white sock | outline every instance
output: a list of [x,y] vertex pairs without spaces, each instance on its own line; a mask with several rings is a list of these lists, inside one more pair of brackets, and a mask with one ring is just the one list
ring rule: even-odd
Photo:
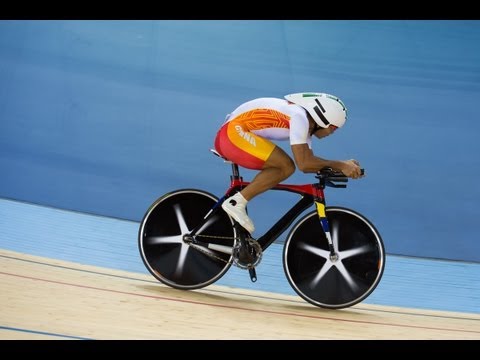
[[241,205],[245,206],[247,203],[248,202],[240,192],[239,192],[232,196],[232,198],[236,200],[239,205]]

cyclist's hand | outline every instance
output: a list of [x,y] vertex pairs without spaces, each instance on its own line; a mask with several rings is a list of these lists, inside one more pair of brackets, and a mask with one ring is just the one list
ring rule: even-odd
[[351,160],[342,161],[342,165],[340,170],[348,177],[355,179],[362,177],[360,165],[358,161],[354,159],[349,159]]

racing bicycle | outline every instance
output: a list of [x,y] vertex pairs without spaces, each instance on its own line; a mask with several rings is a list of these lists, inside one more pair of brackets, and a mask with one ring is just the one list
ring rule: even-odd
[[[362,301],[370,295],[380,282],[385,266],[385,250],[381,236],[373,224],[359,212],[344,207],[326,206],[324,187],[345,188],[348,177],[327,167],[315,173],[316,183],[303,185],[278,184],[270,190],[288,191],[300,195],[299,199],[274,225],[256,240],[220,207],[223,201],[249,184],[240,175],[238,165],[223,158],[231,167],[230,185],[225,194],[219,198],[208,192],[198,189],[181,189],[167,193],[156,200],[147,210],[140,224],[138,238],[140,255],[148,271],[160,282],[174,288],[186,290],[198,289],[214,283],[222,277],[232,265],[247,270],[253,283],[257,280],[256,267],[260,262],[263,254],[276,239],[286,231],[298,217],[299,219],[291,228],[283,246],[283,268],[289,283],[296,293],[307,302],[323,308],[338,309],[352,306]],[[313,206],[313,210],[300,217],[305,210]],[[210,150],[216,155],[222,157],[214,150]]]

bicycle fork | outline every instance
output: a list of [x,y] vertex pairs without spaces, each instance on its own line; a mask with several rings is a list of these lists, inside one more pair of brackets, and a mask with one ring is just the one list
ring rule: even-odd
[[330,254],[330,260],[333,262],[337,261],[338,259],[337,249],[335,249],[334,243],[333,243],[328,220],[326,216],[324,199],[315,199],[315,203],[320,222],[328,242]]

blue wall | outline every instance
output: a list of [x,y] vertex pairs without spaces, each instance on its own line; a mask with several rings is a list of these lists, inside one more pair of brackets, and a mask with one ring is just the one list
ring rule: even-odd
[[[327,203],[352,207],[365,214],[382,233],[389,253],[480,261],[480,244],[478,240],[480,153],[478,107],[480,100],[480,21],[0,21],[0,196],[81,211],[135,220],[140,220],[149,204],[160,195],[175,188],[198,187],[221,196],[228,185],[229,167],[209,153],[217,129],[227,113],[243,101],[259,96],[278,96],[297,91],[323,91],[339,95],[350,110],[347,126],[328,138],[314,143],[314,153],[327,158],[357,158],[369,174],[364,179],[350,182],[348,189],[327,189]],[[296,198],[293,194],[267,193],[253,200],[250,211],[259,235]],[[314,180],[312,175],[297,173],[288,182],[308,183]],[[244,169],[243,176],[248,179],[256,173]]]

